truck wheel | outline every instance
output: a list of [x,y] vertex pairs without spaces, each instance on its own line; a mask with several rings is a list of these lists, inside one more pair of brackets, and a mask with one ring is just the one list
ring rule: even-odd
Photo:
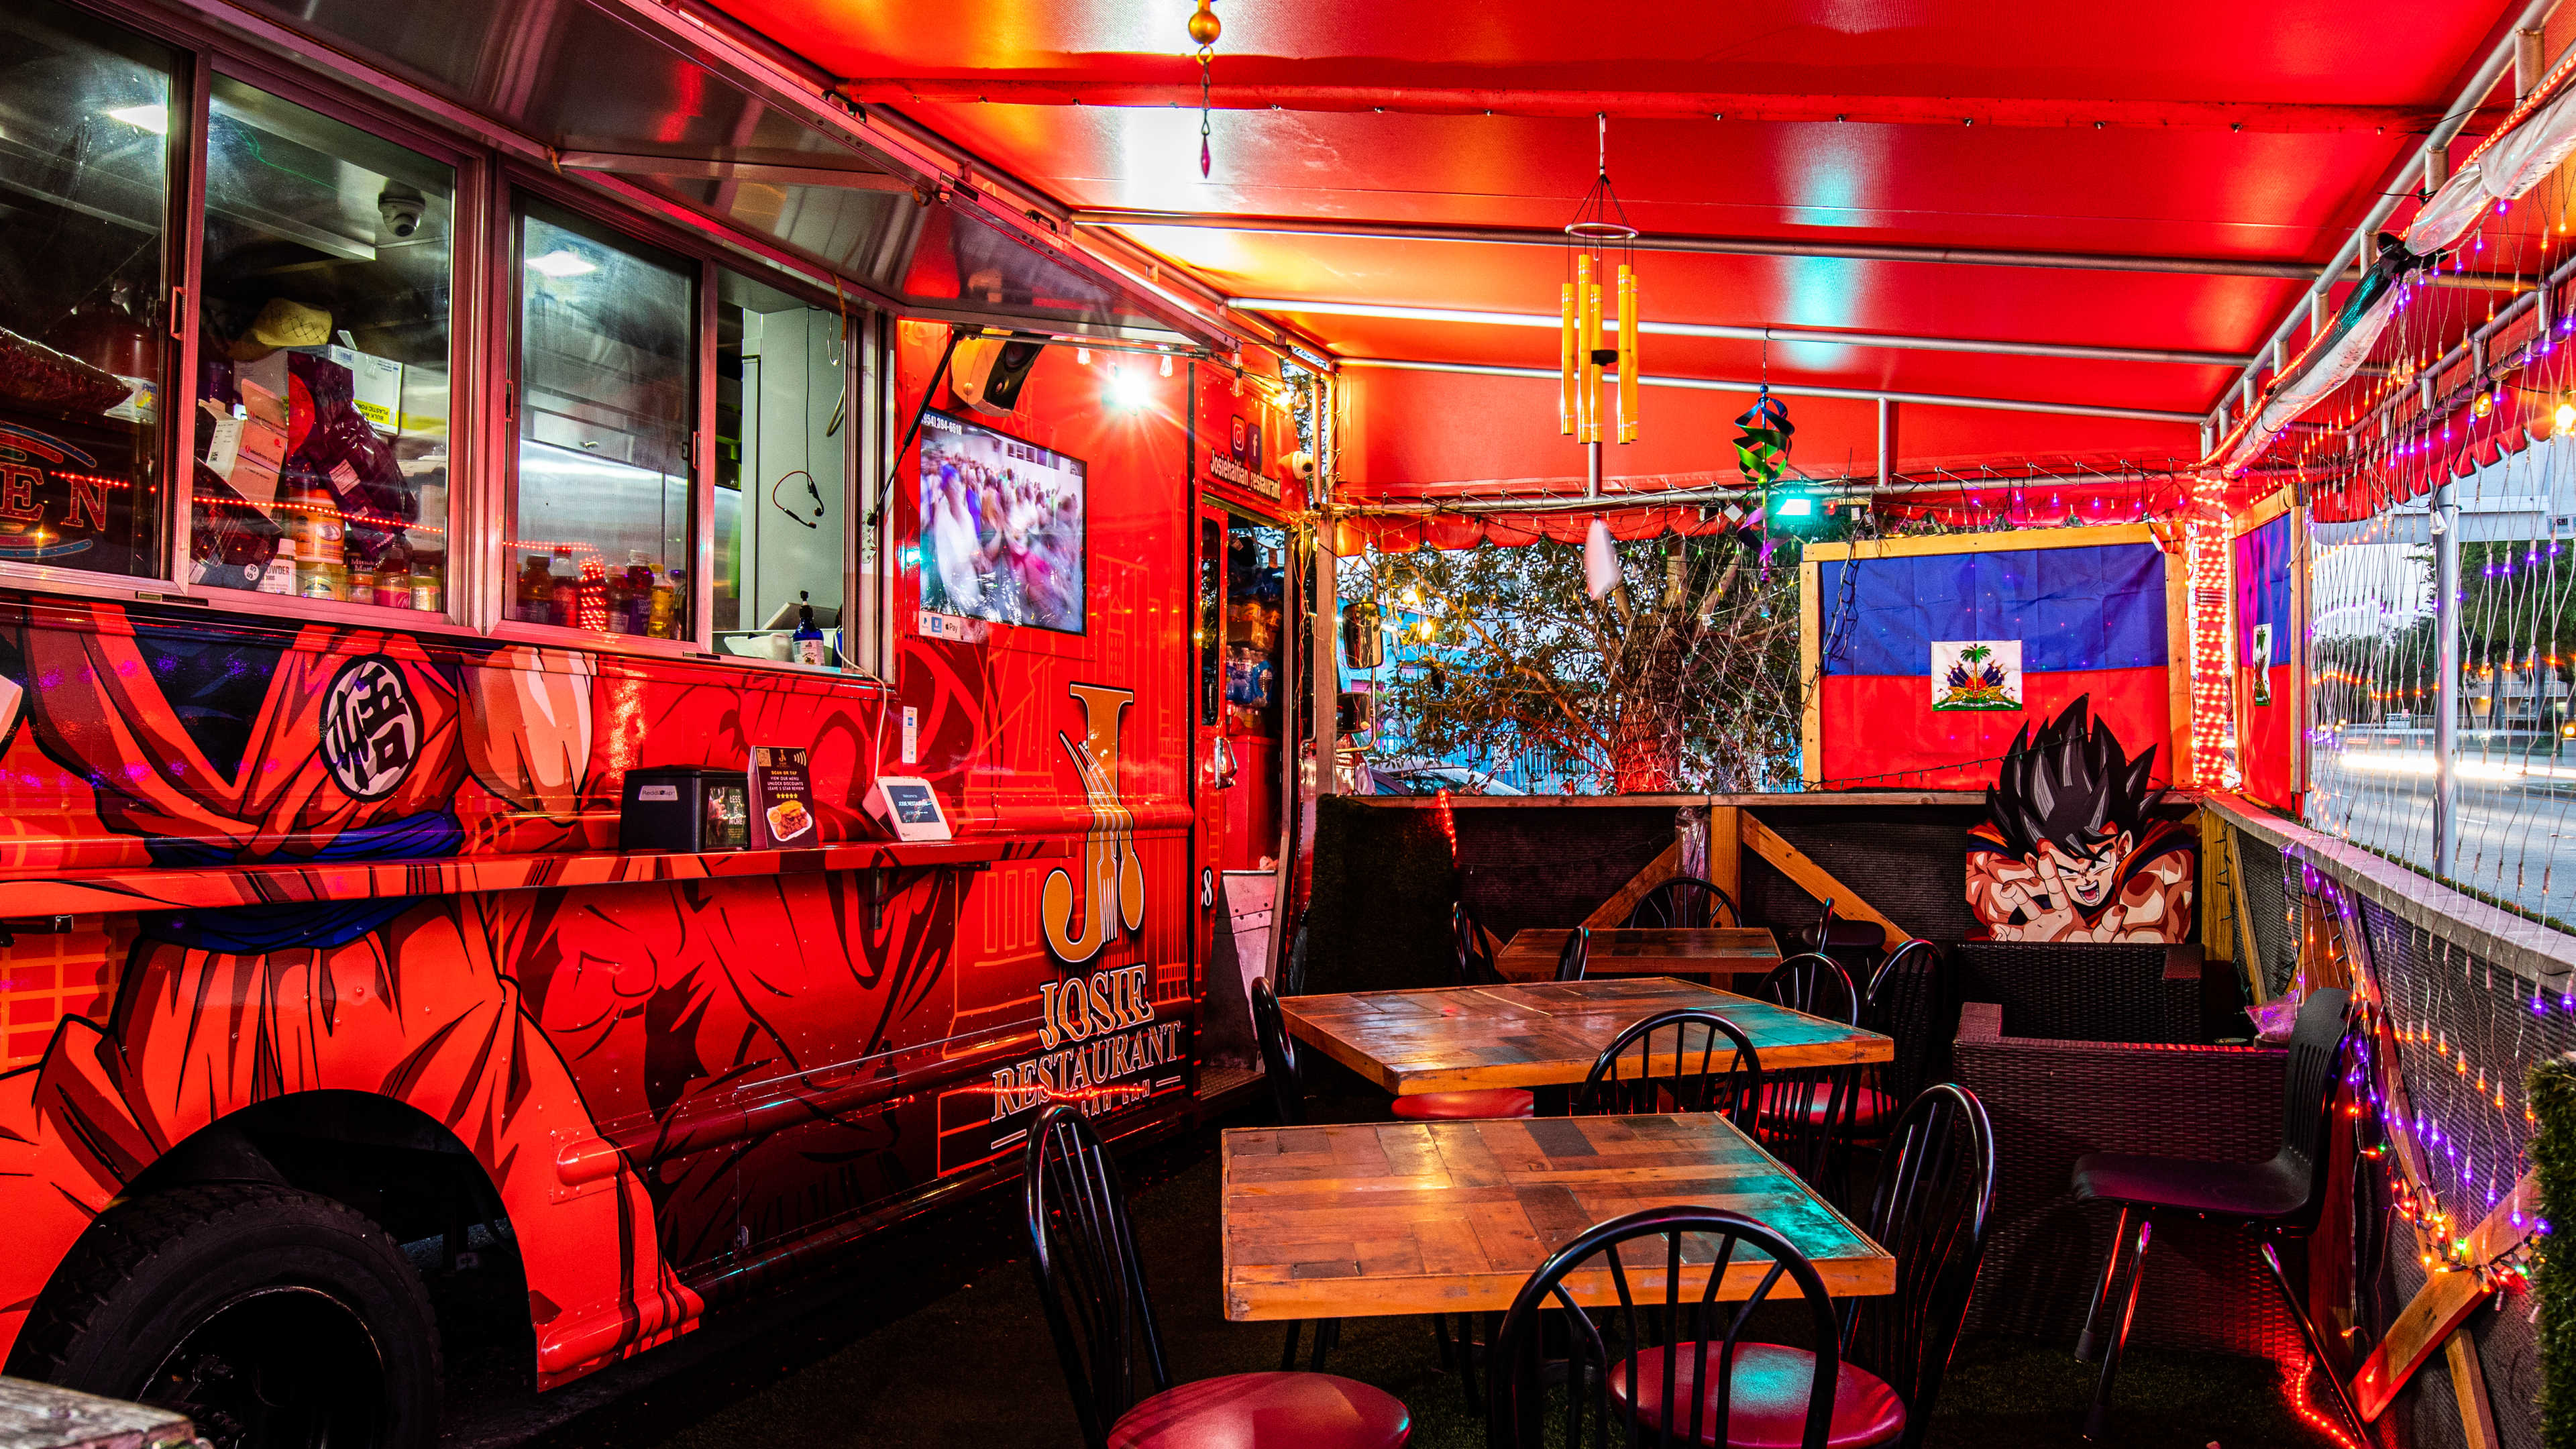
[[441,1359],[434,1315],[420,1278],[385,1231],[365,1216],[332,1199],[273,1185],[226,1184],[174,1189],[114,1205],[83,1236],[32,1314],[9,1367],[11,1373],[182,1411],[220,1449],[426,1449],[436,1438]]

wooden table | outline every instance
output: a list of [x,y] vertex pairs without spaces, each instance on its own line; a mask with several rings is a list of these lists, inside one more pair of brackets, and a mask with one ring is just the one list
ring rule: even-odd
[[[1233,1320],[1284,1320],[1507,1309],[1529,1275],[1554,1251],[1594,1224],[1645,1207],[1687,1203],[1735,1210],[1778,1230],[1813,1261],[1830,1294],[1861,1297],[1894,1291],[1894,1259],[1719,1114],[1690,1114],[1382,1123],[1235,1129],[1223,1133],[1221,1220],[1226,1318]],[[1720,1298],[1747,1299],[1770,1263],[1760,1252],[1739,1249],[1718,1289]],[[1569,1290],[1585,1304],[1616,1302],[1606,1267],[1569,1277]],[[1714,1248],[1686,1239],[1683,1272],[1693,1292],[1705,1285]],[[1641,1270],[1632,1253],[1629,1278],[1642,1289],[1661,1273]]]
[[[1712,976],[1765,973],[1783,959],[1776,939],[1767,928],[1605,928],[1592,931],[1587,968],[1587,976],[1652,975]],[[1495,957],[1496,972],[1509,981],[1551,981],[1570,930],[1531,928],[1517,933]]]
[[1713,1010],[1746,1031],[1766,1071],[1892,1060],[1894,1043],[1888,1037],[1709,987],[1658,976],[1594,980],[1287,997],[1278,1002],[1289,1033],[1394,1094],[1579,1084],[1617,1032],[1647,1016],[1675,1009]]

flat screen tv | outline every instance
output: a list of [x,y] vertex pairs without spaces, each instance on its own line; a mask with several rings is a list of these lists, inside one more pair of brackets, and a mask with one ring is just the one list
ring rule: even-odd
[[932,409],[923,415],[921,438],[921,606],[929,612],[1076,634],[1085,632],[1086,466],[1083,461],[1036,446],[963,417]]

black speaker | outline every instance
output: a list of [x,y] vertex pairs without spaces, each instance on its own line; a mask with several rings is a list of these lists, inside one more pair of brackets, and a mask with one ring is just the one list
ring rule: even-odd
[[998,417],[1012,414],[1028,376],[1046,344],[1010,337],[973,336],[959,340],[951,360],[950,387],[955,396],[970,408]]

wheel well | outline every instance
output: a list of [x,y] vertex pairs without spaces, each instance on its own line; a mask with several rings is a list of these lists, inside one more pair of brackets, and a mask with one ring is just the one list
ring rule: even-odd
[[327,1089],[272,1099],[231,1114],[179,1143],[127,1184],[124,1196],[134,1196],[190,1184],[244,1180],[280,1183],[333,1198],[366,1213],[402,1243],[448,1231],[460,1204],[479,1222],[504,1222],[506,1210],[482,1165],[464,1144],[436,1120],[402,1102],[362,1092]]
[[[438,1316],[441,1334],[451,1345],[531,1337],[523,1266],[505,1205],[482,1164],[443,1123],[402,1102],[364,1092],[324,1089],[277,1098],[237,1111],[190,1136],[129,1181],[122,1196],[131,1198],[175,1188],[225,1182],[261,1182],[292,1187],[343,1202],[382,1226],[422,1271]],[[523,1358],[533,1364],[533,1343]]]

